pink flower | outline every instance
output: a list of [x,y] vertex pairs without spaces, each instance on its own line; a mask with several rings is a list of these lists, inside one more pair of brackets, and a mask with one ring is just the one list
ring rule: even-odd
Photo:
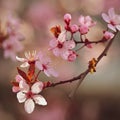
[[108,12],[108,15],[104,13],[102,13],[102,17],[105,21],[106,22],[108,23],[108,28],[116,32],[116,30],[119,30],[120,32],[120,15],[115,14],[114,8],[110,8]]
[[5,40],[2,45],[2,46],[4,50],[4,57],[7,58],[12,58],[10,59],[15,60],[16,54],[21,51],[23,50],[23,46],[21,45],[20,41],[19,41],[12,39],[7,39],[9,40]]
[[39,105],[44,105],[42,106],[47,105],[47,103],[43,96],[39,95],[40,91],[41,92],[43,88],[43,83],[41,82],[40,81],[35,83],[31,86],[30,86],[25,82],[21,81],[20,84],[21,91],[17,93],[17,98],[19,102],[20,103],[21,103],[25,102],[24,107],[26,112],[30,114],[31,113],[33,112],[35,107],[35,103]]
[[25,37],[21,34],[23,33],[20,33],[19,29],[20,31],[20,23],[19,19],[16,18],[16,19],[10,14],[8,17],[8,19],[6,23],[6,25],[7,33],[9,37],[8,40],[9,38],[12,39],[19,40],[23,40],[24,38]]
[[36,66],[39,70],[43,71],[49,78],[52,74],[52,76],[57,77],[58,75],[56,71],[52,68],[50,64],[51,64],[51,62],[50,58],[49,58],[46,56],[41,52],[39,52],[38,55],[38,61],[36,62]]
[[64,15],[64,20],[67,25],[69,25],[69,24],[72,18],[70,13],[69,15],[68,13]]
[[104,38],[107,40],[109,40],[113,38],[114,36],[114,34],[108,31],[105,31],[103,37]]
[[74,33],[78,31],[79,29],[79,27],[75,24],[74,24],[70,26],[70,29],[72,33]]
[[71,62],[74,62],[72,61],[76,60],[77,56],[78,56],[75,52],[70,50],[68,56],[67,60]]
[[50,48],[51,46],[50,50],[52,50],[53,54],[56,56],[60,56],[64,59],[67,60],[69,52],[69,50],[73,49],[75,46],[75,42],[73,40],[63,41],[63,42],[57,39],[54,39],[50,41]]
[[81,34],[87,34],[89,30],[89,28],[95,25],[96,23],[92,20],[90,16],[85,16],[85,17],[81,15],[79,18],[80,27],[79,30]]

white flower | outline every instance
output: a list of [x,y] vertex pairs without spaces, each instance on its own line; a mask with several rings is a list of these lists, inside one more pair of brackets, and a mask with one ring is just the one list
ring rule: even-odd
[[25,57],[27,58],[21,58],[17,56],[16,57],[17,60],[21,62],[22,62],[24,63],[19,66],[22,67],[28,67],[30,62],[36,62],[38,58],[37,53],[36,55],[36,51],[31,52],[33,53],[27,52],[25,52]]
[[44,97],[38,94],[42,91],[43,87],[43,83],[41,82],[40,81],[35,83],[30,87],[26,82],[20,81],[19,87],[21,88],[21,91],[17,93],[17,98],[19,102],[20,103],[21,103],[25,102],[24,107],[26,112],[30,114],[31,113],[33,112],[35,107],[35,103],[39,105],[44,105],[42,106],[47,105],[47,103]]

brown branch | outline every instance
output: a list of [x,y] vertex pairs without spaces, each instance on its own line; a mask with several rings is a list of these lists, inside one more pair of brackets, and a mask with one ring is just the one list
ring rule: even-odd
[[[80,80],[79,81],[79,83],[77,87],[78,88],[81,83],[90,71],[90,68],[87,69],[87,70],[75,77],[74,77],[71,79],[66,80],[57,82],[55,83],[51,83],[44,87],[46,88],[50,87],[54,87],[60,85],[73,82],[74,81]],[[102,52],[98,57],[96,63],[96,67],[97,65],[103,57],[107,55],[107,53],[109,50],[109,49],[111,46],[114,40],[114,39],[118,32],[114,33],[115,35],[108,43],[104,50]],[[94,43],[98,42],[97,43],[99,42],[97,41],[95,42],[94,40]],[[100,39],[99,43],[101,41]]]

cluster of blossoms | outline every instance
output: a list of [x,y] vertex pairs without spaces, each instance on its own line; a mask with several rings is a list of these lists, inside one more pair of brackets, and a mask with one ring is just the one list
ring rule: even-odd
[[[3,32],[1,27],[0,36],[0,47],[3,48],[4,52],[4,57],[7,58],[12,58],[10,59],[15,60],[16,54],[21,51],[23,50],[23,45],[22,47],[21,40],[25,39],[24,38],[24,36],[20,33],[19,29],[20,31],[20,22],[16,17],[15,19],[12,15],[8,15],[5,25],[5,32],[4,30]],[[2,24],[1,22],[0,24]]]
[[[59,25],[56,26],[51,28],[51,32],[53,33],[54,37],[50,42],[50,48],[49,50],[53,52],[54,55],[58,57],[59,56],[68,61],[73,61],[78,57],[77,51],[82,47],[77,45],[83,44],[82,48],[85,46],[89,48],[93,48],[91,44],[96,43],[101,43],[105,42],[109,40],[112,40],[117,32],[120,31],[120,15],[115,14],[114,9],[112,8],[108,10],[108,15],[104,13],[102,15],[103,18],[108,24],[107,30],[104,30],[103,33],[102,39],[97,41],[92,41],[87,38],[86,35],[89,32],[90,28],[96,25],[96,21],[95,23],[90,16],[82,16],[82,14],[79,18],[79,24],[71,24],[71,18],[72,18],[70,14],[65,14],[64,17],[65,26],[63,32]],[[57,85],[62,84],[73,81],[80,78],[81,75],[83,76],[83,74],[80,75],[79,76],[69,80],[64,81],[61,81],[55,84],[53,84],[50,82],[43,82],[38,80],[38,77],[41,72],[44,72],[48,77],[52,76],[57,77],[58,75],[51,66],[51,62],[50,58],[48,58],[41,52],[36,53],[36,51],[31,52],[33,53],[27,52],[29,53],[25,53],[25,58],[21,58],[17,56],[16,57],[17,61],[24,62],[19,66],[23,68],[28,66],[28,71],[26,72],[22,71],[21,69],[17,68],[19,74],[17,75],[16,76],[15,81],[12,81],[13,86],[12,91],[13,89],[13,92],[17,93],[17,98],[20,103],[21,103],[25,102],[24,106],[27,113],[32,113],[35,107],[35,103],[39,105],[47,105],[47,103],[45,99],[40,95],[39,94],[44,88]],[[88,72],[92,72],[90,73],[96,72],[96,66],[102,57],[106,54],[104,50],[103,52],[97,59],[93,58],[93,59],[89,61],[88,70],[84,73],[85,75],[83,78],[86,76]],[[74,36],[75,32],[76,33],[80,34],[80,39],[76,40]],[[8,30],[10,34],[12,31],[16,32],[12,29],[11,31],[11,26]],[[36,67],[39,71],[36,75]],[[70,33],[70,37],[66,34],[69,32]],[[106,51],[108,50],[108,46],[107,45]],[[79,48],[77,49],[76,50],[76,45]],[[9,27],[12,23],[10,24],[9,22]],[[13,21],[14,25],[16,22],[14,23]]]
[[[27,52],[29,53],[25,53],[25,57],[27,58],[21,58],[17,56],[16,57],[17,60],[24,63],[19,67],[28,67],[28,69],[27,73],[18,68],[17,67],[19,75],[16,75],[15,81],[12,81],[13,86],[12,91],[16,93],[17,93],[17,98],[19,102],[20,103],[21,103],[25,102],[24,106],[27,113],[32,113],[35,107],[35,103],[39,105],[47,105],[47,103],[45,99],[40,95],[39,94],[43,89],[46,85],[46,83],[42,83],[44,82],[38,80],[38,75],[43,71],[48,77],[52,75],[52,76],[57,77],[58,75],[51,66],[51,62],[49,58],[48,58],[41,52],[40,51],[37,55],[36,51],[31,52],[33,53]],[[40,71],[36,74],[35,72],[36,66],[39,70]]]
[[[96,25],[96,21],[95,23],[90,16],[85,16],[81,15],[78,20],[78,25],[76,24],[71,24],[72,17],[70,13],[69,15],[68,13],[64,15],[64,19],[65,25],[63,30],[61,30],[61,26],[60,25],[56,25],[56,26],[51,28],[51,32],[53,33],[54,37],[50,42],[49,45],[50,45],[50,49],[56,57],[60,56],[64,59],[68,61],[74,61],[77,57],[78,56],[77,52],[81,47],[80,45],[76,51],[76,46],[82,44],[84,45],[82,47],[87,46],[85,47],[92,48],[92,43],[98,43],[98,42],[94,42],[88,39],[86,35],[90,30],[90,28]],[[113,8],[112,8],[108,10],[108,15],[104,13],[102,14],[102,18],[108,23],[108,27],[106,31],[105,29],[103,32],[103,36],[101,40],[99,42],[106,42],[108,40],[112,39],[114,36],[114,32],[119,31],[120,29],[120,16],[116,14],[115,13]],[[77,34],[75,33],[80,34],[80,38],[79,41],[75,39],[74,34]],[[112,30],[112,32],[107,30],[109,29]],[[66,34],[69,33],[71,34]]]

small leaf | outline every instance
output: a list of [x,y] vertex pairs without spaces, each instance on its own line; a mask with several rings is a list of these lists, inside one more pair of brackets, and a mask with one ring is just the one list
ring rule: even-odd
[[28,77],[25,72],[20,69],[17,67],[18,73],[27,81],[25,82],[30,82],[29,78]]

